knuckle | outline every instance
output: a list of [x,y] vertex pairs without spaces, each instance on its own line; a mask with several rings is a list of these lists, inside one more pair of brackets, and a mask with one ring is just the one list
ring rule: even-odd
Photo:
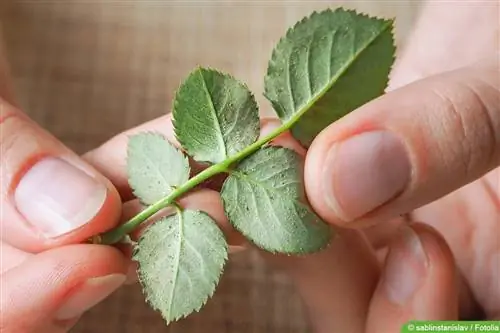
[[460,98],[455,97],[453,92],[457,92],[456,86],[451,90],[447,87],[433,87],[432,92],[437,99],[438,111],[432,117],[431,121],[435,122],[435,126],[439,128],[438,132],[441,136],[440,140],[436,140],[439,150],[439,154],[446,165],[446,169],[456,173],[466,173],[470,163],[471,157],[471,146],[467,143],[469,139],[470,134],[465,115],[460,110]]
[[475,145],[472,156],[473,159],[482,158],[488,165],[496,164],[499,152],[500,132],[500,119],[499,110],[494,110],[495,106],[497,109],[500,102],[500,93],[497,91],[489,93],[484,85],[478,89],[475,85],[467,85],[469,97],[476,112],[472,115],[476,121],[471,119],[471,125],[475,128],[474,137]]
[[498,161],[500,136],[500,113],[498,107],[500,100],[500,94],[498,90],[484,81],[469,77],[466,80],[458,80],[445,86],[437,86],[431,91],[439,100],[440,109],[435,116],[442,130],[444,143],[440,150],[446,162],[454,166],[454,169],[467,178],[474,178],[496,165]]

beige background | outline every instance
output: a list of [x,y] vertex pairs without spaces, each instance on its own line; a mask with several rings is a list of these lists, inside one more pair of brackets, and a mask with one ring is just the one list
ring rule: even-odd
[[[397,40],[400,46],[410,28],[418,8],[419,0],[369,1],[109,1],[32,1],[0,0],[0,16],[17,95],[25,111],[79,154],[95,147],[120,131],[161,115],[169,111],[173,94],[183,77],[196,65],[211,66],[230,73],[247,83],[255,95],[261,96],[266,65],[273,46],[289,26],[313,10],[342,5],[376,15],[397,17],[396,26]],[[205,332],[209,333],[248,332],[292,333],[309,331],[300,302],[285,276],[270,271],[254,253],[233,256],[216,295],[201,312],[167,329],[158,315],[147,307],[138,286],[126,287],[87,314],[73,331],[78,333],[123,332]],[[264,114],[271,114],[267,103],[259,97]]]

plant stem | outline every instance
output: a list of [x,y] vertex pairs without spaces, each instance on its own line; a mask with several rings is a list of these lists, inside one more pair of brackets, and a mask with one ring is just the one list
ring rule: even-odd
[[[224,172],[228,172],[231,165],[240,161],[257,151],[264,145],[292,127],[300,118],[309,109],[327,92],[330,87],[326,87],[298,110],[285,122],[273,131],[242,150],[234,155],[219,163],[211,166],[192,178],[168,195],[157,202],[149,206],[125,223],[101,235],[93,237],[94,243],[111,245],[117,243],[126,235],[130,233],[146,220],[162,209],[175,203],[175,200],[211,177]],[[344,72],[342,71],[338,76]]]
[[126,235],[130,233],[134,230],[142,223],[162,209],[174,204],[177,199],[188,192],[192,189],[208,179],[220,173],[228,172],[231,165],[242,160],[252,154],[264,145],[287,130],[292,125],[294,121],[289,121],[284,124],[231,157],[217,164],[211,166],[190,179],[185,183],[174,190],[167,196],[152,204],[123,224],[113,229],[94,238],[94,243],[111,245],[117,243]]

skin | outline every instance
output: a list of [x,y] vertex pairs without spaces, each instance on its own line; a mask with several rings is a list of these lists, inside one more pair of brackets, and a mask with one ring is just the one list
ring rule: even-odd
[[[291,257],[262,255],[270,265],[287,273],[294,282],[303,299],[316,332],[397,332],[403,323],[412,318],[423,320],[449,320],[463,318],[500,319],[500,267],[499,190],[500,92],[498,58],[498,8],[492,3],[466,8],[447,3],[430,4],[423,12],[408,45],[399,57],[391,78],[389,93],[353,112],[321,133],[306,153],[287,132],[272,143],[294,149],[305,159],[305,188],[311,205],[339,234],[327,250],[307,257]],[[127,135],[146,130],[160,131],[175,144],[169,116],[162,117],[121,134],[79,158],[28,118],[17,108],[8,79],[8,69],[0,66],[2,177],[2,251],[1,282],[6,287],[0,298],[0,330],[5,333],[30,332],[66,332],[90,306],[113,291],[90,287],[85,283],[91,278],[128,273],[130,262],[124,254],[113,247],[75,244],[98,232],[111,228],[141,208],[128,186],[123,163],[126,153]],[[340,214],[325,201],[325,188],[319,175],[324,171],[326,151],[337,142],[370,128],[384,129],[398,134],[411,154],[412,179],[403,191],[375,209],[353,219],[348,218],[349,214],[358,215],[356,203],[344,203]],[[11,195],[26,169],[33,165],[40,154],[63,156],[92,173],[107,189],[106,199],[102,207],[86,225],[63,236],[52,239],[40,237],[25,227],[24,217],[12,206]],[[216,184],[183,197],[182,205],[204,210],[218,221],[235,250],[248,247],[225,219]],[[71,296],[83,289],[92,302],[80,301],[72,318],[59,319],[60,312],[71,300]],[[16,140],[21,134],[38,142],[35,150],[28,150]],[[262,132],[267,132],[277,124],[275,120],[263,120]],[[441,126],[429,131],[428,119]],[[484,128],[491,128],[490,135],[484,135]],[[430,146],[438,147],[433,150],[423,149]],[[436,30],[436,21],[443,25]]]

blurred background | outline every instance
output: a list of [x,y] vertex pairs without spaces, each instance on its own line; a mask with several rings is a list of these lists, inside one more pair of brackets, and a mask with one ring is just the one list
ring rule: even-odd
[[[396,18],[396,40],[401,48],[418,12],[420,0],[314,1],[217,1],[203,0],[195,1],[43,0],[0,0],[0,18],[17,95],[23,110],[77,153],[83,153],[99,145],[119,132],[169,112],[174,93],[183,78],[197,65],[213,67],[232,74],[247,84],[256,95],[263,115],[273,115],[268,103],[262,98],[263,80],[272,48],[288,27],[315,9],[343,6],[379,16]],[[167,328],[159,315],[146,305],[139,286],[127,286],[87,314],[72,332],[79,333],[141,333],[145,332],[220,333],[238,332],[301,333],[310,331],[301,303],[286,277],[272,270],[253,252],[233,255],[215,296],[202,311]]]

